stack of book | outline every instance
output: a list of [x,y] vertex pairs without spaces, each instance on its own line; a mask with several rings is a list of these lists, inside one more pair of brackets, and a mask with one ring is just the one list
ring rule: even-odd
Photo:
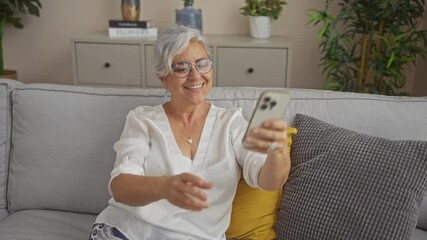
[[110,38],[156,38],[158,34],[158,29],[152,25],[149,20],[134,21],[116,20],[109,20],[108,34]]

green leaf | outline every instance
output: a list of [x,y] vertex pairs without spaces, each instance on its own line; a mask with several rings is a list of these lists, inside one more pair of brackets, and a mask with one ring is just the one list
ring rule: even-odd
[[6,23],[11,24],[17,28],[23,28],[22,22],[19,16],[23,14],[28,14],[36,16],[40,16],[40,9],[42,6],[40,0],[0,0],[0,16],[4,16],[6,19]]
[[389,69],[395,58],[395,54],[393,51],[388,61],[386,68]]

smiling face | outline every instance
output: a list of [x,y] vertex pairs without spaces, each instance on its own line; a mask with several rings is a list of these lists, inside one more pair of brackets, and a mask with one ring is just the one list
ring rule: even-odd
[[[176,56],[173,60],[172,65],[177,64],[182,65],[182,63],[187,63],[191,64],[191,71],[187,77],[181,77],[173,72],[164,78],[162,80],[164,85],[171,93],[171,101],[176,103],[183,104],[186,106],[201,104],[205,102],[205,98],[210,90],[212,86],[213,70],[211,69],[208,73],[203,74],[198,71],[195,66],[204,62],[204,59],[209,59],[209,56],[203,44],[193,39],[182,54]],[[182,71],[181,67],[176,70]],[[205,66],[199,65],[203,67]]]

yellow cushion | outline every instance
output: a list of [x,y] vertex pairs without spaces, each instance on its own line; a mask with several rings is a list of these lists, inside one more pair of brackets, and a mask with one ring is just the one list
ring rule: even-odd
[[[265,191],[248,186],[242,178],[238,184],[236,195],[232,205],[231,222],[226,234],[227,238],[251,240],[256,240],[263,239],[261,240],[275,239],[275,234],[274,227],[277,217],[277,208],[282,194],[282,190],[276,191]],[[291,134],[296,134],[297,130],[294,128],[288,128],[287,135],[288,133],[288,149],[290,149],[292,142]]]

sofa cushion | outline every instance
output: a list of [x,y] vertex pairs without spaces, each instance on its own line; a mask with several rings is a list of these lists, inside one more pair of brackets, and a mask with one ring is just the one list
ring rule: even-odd
[[292,165],[291,172],[280,204],[278,220],[276,231],[280,239],[366,239],[370,238],[381,239],[409,239],[417,223],[419,207],[427,191],[427,141],[391,140],[362,134],[332,125],[302,114],[298,114],[295,119],[295,126],[298,130],[291,150]]
[[291,94],[292,100],[289,109],[287,119],[292,123],[297,113],[305,114],[338,126],[346,128],[357,132],[390,139],[396,139],[419,140],[427,141],[427,128],[424,127],[427,116],[427,97],[386,96],[367,94],[343,92],[292,89]]
[[275,239],[275,234],[274,227],[277,217],[277,208],[282,195],[282,191],[265,191],[251,187],[246,183],[244,179],[241,179],[238,185],[236,195],[233,202],[230,225],[226,233],[227,238],[236,239],[256,240],[259,239]]
[[[392,139],[420,140],[427,141],[427,127],[424,127],[427,117],[427,97],[387,96],[368,94],[328,91],[300,89],[290,89],[292,100],[289,109],[287,117],[292,125],[295,115],[298,113],[306,114],[326,122],[361,133]],[[417,227],[427,231],[427,195],[421,204],[419,219]]]
[[15,89],[13,97],[13,148],[11,164],[9,194],[10,210],[15,211],[27,209],[48,209],[97,214],[106,207],[110,198],[107,187],[109,176],[115,160],[113,145],[119,138],[122,131],[127,113],[132,109],[141,104],[152,105],[161,103],[163,99],[163,91],[149,90],[142,91],[65,86],[43,85],[28,85]]
[[5,219],[6,220],[0,222],[0,240],[14,240],[23,239],[46,240],[74,240],[81,239],[85,240],[89,238],[92,227],[92,223],[95,221],[96,215],[83,214],[57,211],[43,210],[25,210],[14,213]]
[[[6,197],[7,187],[7,182],[9,159],[11,144],[11,93],[15,86],[22,85],[21,83],[13,80],[0,79],[0,209],[5,209],[7,200]],[[4,215],[0,214],[0,219]]]

